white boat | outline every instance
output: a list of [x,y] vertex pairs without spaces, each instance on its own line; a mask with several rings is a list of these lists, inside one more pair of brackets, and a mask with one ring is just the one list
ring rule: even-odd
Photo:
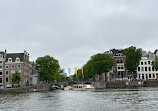
[[91,84],[75,84],[72,86],[72,90],[79,91],[84,91],[91,90],[91,91],[95,90],[94,86]]

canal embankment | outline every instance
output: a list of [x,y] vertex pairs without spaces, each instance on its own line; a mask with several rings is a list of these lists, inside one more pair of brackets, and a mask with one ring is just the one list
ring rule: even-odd
[[40,91],[38,92],[43,91],[49,91],[50,89],[51,84],[40,84],[42,85],[30,86],[24,87],[12,88],[2,89],[1,88],[0,93],[20,93],[31,92]]

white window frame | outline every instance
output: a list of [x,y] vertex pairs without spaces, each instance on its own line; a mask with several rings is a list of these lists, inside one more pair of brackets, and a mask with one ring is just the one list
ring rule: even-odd
[[16,62],[20,62],[20,58],[18,56],[16,59]]
[[[5,69],[9,69],[9,65],[6,65],[5,64]],[[6,66],[8,66],[8,68],[6,68]]]
[[[6,77],[5,80],[6,84],[7,83],[9,83],[9,77]],[[8,78],[8,82],[6,80],[6,78]]]
[[11,74],[15,73],[15,70],[11,70]]
[[8,58],[8,62],[12,62],[12,58]]
[[0,72],[2,72],[2,75],[0,75],[1,76],[3,76],[3,71],[1,71]]
[[[17,65],[18,70],[20,68],[21,68],[21,66],[21,64],[18,64]],[[20,65],[20,67],[18,67],[19,65]]]
[[2,80],[2,82],[0,84],[4,83],[3,82],[3,78],[1,77],[0,77]]
[[[16,69],[15,68],[15,65],[12,65],[11,64],[11,69]],[[12,67],[13,66],[14,66],[14,68]]]

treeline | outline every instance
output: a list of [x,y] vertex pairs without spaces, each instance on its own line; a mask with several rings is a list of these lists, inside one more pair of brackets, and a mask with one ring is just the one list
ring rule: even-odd
[[[114,65],[114,60],[112,56],[108,54],[105,54],[99,53],[90,57],[90,58],[84,66],[83,64],[83,75],[81,69],[78,69],[77,74],[78,75],[74,74],[73,76],[73,80],[87,80],[97,75],[101,75],[102,73],[106,73],[105,74],[111,70]],[[62,75],[62,71],[59,64],[58,60],[54,59],[54,58],[47,55],[46,56],[37,58],[36,63],[35,69],[37,70],[39,79],[42,81],[51,81],[58,80],[56,81],[68,80],[69,82],[70,78],[68,77],[66,77]],[[125,51],[126,58],[125,59],[125,66],[127,69],[129,73],[133,75],[133,77],[136,77],[136,70],[138,66],[142,56],[142,53],[140,48],[137,49],[136,47],[132,46],[125,49]],[[152,63],[152,66],[156,69],[158,69],[158,57],[155,57],[155,58]]]

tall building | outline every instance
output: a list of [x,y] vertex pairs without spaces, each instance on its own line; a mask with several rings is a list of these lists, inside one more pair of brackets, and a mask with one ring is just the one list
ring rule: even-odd
[[5,52],[0,52],[0,87],[7,88],[12,87],[11,79],[10,79],[12,75],[12,73],[19,72],[21,77],[21,81],[19,85],[22,86],[27,86],[33,84],[31,83],[32,77],[32,64],[29,60],[29,54],[25,51],[22,53],[7,53],[5,49]]
[[109,53],[113,58],[114,60],[114,64],[113,71],[114,77],[112,79],[118,80],[122,80],[127,79],[127,71],[125,67],[125,50],[123,49],[111,49]]

